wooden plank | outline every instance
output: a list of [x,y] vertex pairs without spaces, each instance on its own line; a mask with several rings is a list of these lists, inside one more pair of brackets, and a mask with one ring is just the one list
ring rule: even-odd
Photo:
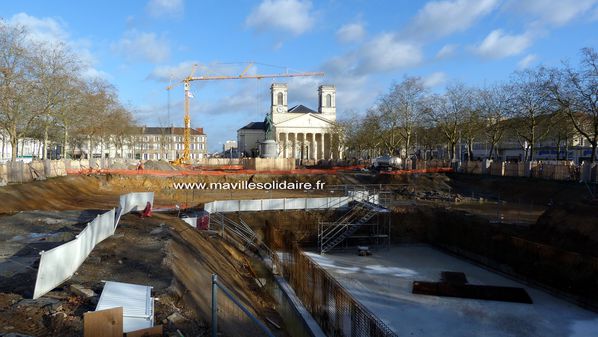
[[118,307],[99,311],[90,312],[84,313],[84,337],[123,337],[123,307]]
[[158,325],[153,327],[133,331],[126,333],[126,337],[159,337],[163,336],[163,327],[162,325]]

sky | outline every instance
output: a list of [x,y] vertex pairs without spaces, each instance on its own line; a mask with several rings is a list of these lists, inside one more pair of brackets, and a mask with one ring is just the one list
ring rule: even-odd
[[194,64],[198,65],[195,75],[239,75],[251,61],[250,74],[321,71],[326,74],[322,77],[310,77],[250,80],[206,81],[192,82],[191,127],[203,127],[208,137],[209,151],[220,151],[225,140],[236,140],[236,130],[253,121],[262,121],[269,109],[269,88],[272,83],[288,83],[289,107],[300,103],[317,111],[317,87],[322,84],[334,84],[337,89],[336,101],[338,118],[364,114],[392,85],[407,76],[420,76],[431,91],[440,92],[452,81],[479,87],[506,80],[515,71],[538,65],[559,66],[563,61],[578,64],[581,47],[598,48],[598,0],[445,0],[441,1],[375,0],[254,0],[197,0],[63,1],[24,0],[20,1],[0,1],[0,17],[9,23],[26,26],[31,38],[46,43],[62,42],[69,46],[85,63],[80,75],[87,78],[100,77],[117,87],[121,101],[133,112],[138,125],[157,126],[183,126],[183,89],[180,85],[167,92],[166,86],[179,81],[190,73]]

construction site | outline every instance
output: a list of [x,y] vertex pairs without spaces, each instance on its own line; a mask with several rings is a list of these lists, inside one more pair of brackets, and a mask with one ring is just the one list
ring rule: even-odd
[[0,2],[0,209],[0,337],[598,337],[598,53],[595,49],[598,1],[513,1],[433,0],[421,2],[384,2],[371,6],[360,1],[258,0],[233,3],[164,0],[85,2],[31,0],[26,2]]
[[[437,172],[429,173],[379,174],[352,169],[271,174],[222,171],[212,175],[174,175],[176,171],[116,173],[80,171],[63,176],[1,187],[0,336],[149,336],[261,336],[592,336],[598,329],[598,272],[596,186],[569,182]],[[215,190],[180,187],[187,183],[230,183],[242,181],[258,183],[280,181],[324,184],[322,189],[268,190]]]

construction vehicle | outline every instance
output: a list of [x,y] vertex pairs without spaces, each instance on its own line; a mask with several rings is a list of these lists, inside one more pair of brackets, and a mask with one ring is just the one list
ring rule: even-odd
[[184,127],[183,140],[184,144],[182,156],[176,159],[173,163],[177,165],[190,164],[190,135],[191,129],[190,106],[190,101],[189,99],[193,97],[190,90],[191,89],[190,85],[192,81],[224,80],[243,79],[253,79],[276,78],[297,77],[320,76],[324,76],[324,72],[307,72],[291,73],[246,75],[247,71],[253,66],[254,62],[249,62],[241,74],[236,76],[227,76],[223,75],[219,76],[194,76],[198,64],[193,65],[190,75],[176,83],[168,86],[165,90],[170,90],[182,83],[184,88]]

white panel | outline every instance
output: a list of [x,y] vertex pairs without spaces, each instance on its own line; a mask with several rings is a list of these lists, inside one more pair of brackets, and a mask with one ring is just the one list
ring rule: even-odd
[[125,283],[108,281],[106,282],[95,310],[98,311],[118,307],[123,307],[123,332],[128,332],[146,328],[153,326],[153,318],[154,314],[153,301],[151,297],[151,291],[152,287],[148,286]]
[[308,198],[307,201],[307,208],[312,209],[323,209],[328,208],[328,198]]
[[204,210],[209,213],[215,212],[214,209],[214,202],[209,202],[211,203],[205,203],[204,206]]
[[257,199],[259,200],[241,200],[239,206],[239,210],[242,211],[261,211],[262,209],[262,200]]
[[88,224],[86,228],[90,231],[90,241],[93,243],[92,250],[94,246],[108,237],[114,234],[115,226],[114,222],[115,220],[115,208],[110,211],[96,217],[93,221]]
[[123,215],[132,211],[142,211],[146,206],[147,202],[150,202],[153,207],[154,193],[152,192],[136,192],[132,193],[126,194],[120,197],[120,205],[123,210]]
[[263,210],[283,210],[285,202],[284,199],[263,199],[262,206]]
[[237,200],[222,200],[218,201],[214,202],[215,207],[214,208],[214,212],[235,212],[239,211],[239,201]]
[[153,204],[153,192],[144,192],[142,193],[131,193],[120,197],[120,214],[116,217],[116,210],[114,209],[100,215],[86,226],[78,235],[76,239],[63,244],[48,251],[40,253],[41,257],[37,274],[33,298],[36,299],[50,291],[70,277],[79,267],[97,244],[113,234],[116,226],[121,214],[129,213],[129,211],[144,208],[148,201]]
[[293,198],[289,199],[286,199],[286,206],[285,204],[286,209],[290,210],[291,209],[305,209],[306,202],[305,198]]
[[70,277],[78,268],[87,256],[82,254],[81,240],[79,238],[61,245],[50,250],[42,253],[39,265],[33,298],[36,299],[50,291]]
[[197,218],[195,217],[189,217],[187,218],[181,218],[181,220],[182,220],[191,226],[195,228],[197,227]]

